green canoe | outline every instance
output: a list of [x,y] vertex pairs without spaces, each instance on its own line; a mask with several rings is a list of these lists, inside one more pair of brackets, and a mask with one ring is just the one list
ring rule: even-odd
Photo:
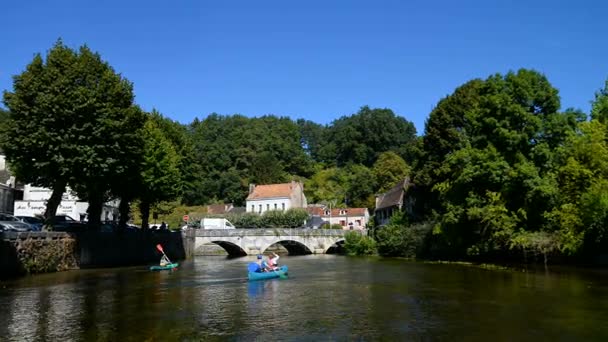
[[279,270],[275,271],[263,272],[249,272],[248,275],[248,279],[251,280],[262,280],[276,278],[280,277],[282,278],[286,278],[288,270],[288,269],[287,265],[282,265]]
[[164,266],[154,265],[156,266],[151,266],[150,269],[151,271],[155,271],[170,270],[177,268],[179,265],[179,263],[172,263]]

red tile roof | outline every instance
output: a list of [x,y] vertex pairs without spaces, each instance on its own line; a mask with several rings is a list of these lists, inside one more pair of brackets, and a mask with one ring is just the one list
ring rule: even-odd
[[297,183],[283,183],[281,184],[277,184],[259,185],[255,186],[253,191],[247,198],[247,200],[254,200],[268,198],[280,198],[291,197],[292,191]]
[[[331,217],[346,216],[365,216],[365,211],[366,213],[367,208],[332,208],[331,213]],[[310,215],[315,215],[325,217],[329,217],[329,215],[326,215],[325,212],[328,208],[316,207],[310,207],[310,205],[307,209]],[[346,211],[345,212],[341,214],[342,211]]]

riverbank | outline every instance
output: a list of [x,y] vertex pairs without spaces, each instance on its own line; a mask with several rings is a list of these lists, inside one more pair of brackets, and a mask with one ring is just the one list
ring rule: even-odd
[[157,263],[161,255],[155,248],[156,244],[161,244],[171,259],[180,260],[186,258],[186,250],[182,236],[180,232],[163,231],[144,231],[134,230],[121,232],[83,232],[77,233],[55,232],[29,232],[25,233],[7,232],[0,233],[0,279],[7,279],[30,274],[57,272],[72,269],[99,267],[111,267]]

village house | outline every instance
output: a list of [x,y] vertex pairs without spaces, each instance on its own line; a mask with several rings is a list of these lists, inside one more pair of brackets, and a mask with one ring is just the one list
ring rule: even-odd
[[206,209],[208,215],[221,215],[231,213],[241,213],[245,212],[245,208],[243,207],[234,207],[233,203],[228,203],[226,204],[217,204],[207,205]]
[[367,208],[334,208],[330,209],[323,205],[310,205],[307,209],[312,218],[320,217],[322,221],[331,225],[336,224],[340,225],[344,230],[351,230],[355,229],[359,230],[364,229],[369,221],[369,212]]
[[250,184],[249,189],[249,194],[246,200],[246,212],[252,212],[261,214],[267,211],[276,210],[285,211],[292,208],[307,208],[307,202],[303,190],[303,184],[300,182],[293,181],[289,183],[260,185]]
[[[33,186],[26,183],[23,192],[23,200],[18,200],[14,201],[14,215],[19,216],[38,216],[43,215],[46,209],[46,204],[52,193],[51,189]],[[73,194],[68,187],[64,193],[61,201],[57,209],[57,215],[66,215],[76,220],[87,221],[88,219],[87,215],[88,203],[81,200]],[[118,208],[119,202],[117,199],[103,204],[101,219],[103,221],[110,221],[117,220],[119,216],[119,212]]]
[[379,226],[389,223],[391,216],[395,213],[404,210],[411,214],[412,210],[412,201],[407,199],[406,192],[411,186],[409,178],[405,178],[398,183],[392,188],[386,192],[378,195],[376,195],[376,205],[374,213],[376,224]]

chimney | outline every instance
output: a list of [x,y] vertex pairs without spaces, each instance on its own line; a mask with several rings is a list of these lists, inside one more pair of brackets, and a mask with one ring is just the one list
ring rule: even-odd
[[249,186],[249,194],[250,194],[254,191],[255,187],[255,184],[254,183],[250,183]]

